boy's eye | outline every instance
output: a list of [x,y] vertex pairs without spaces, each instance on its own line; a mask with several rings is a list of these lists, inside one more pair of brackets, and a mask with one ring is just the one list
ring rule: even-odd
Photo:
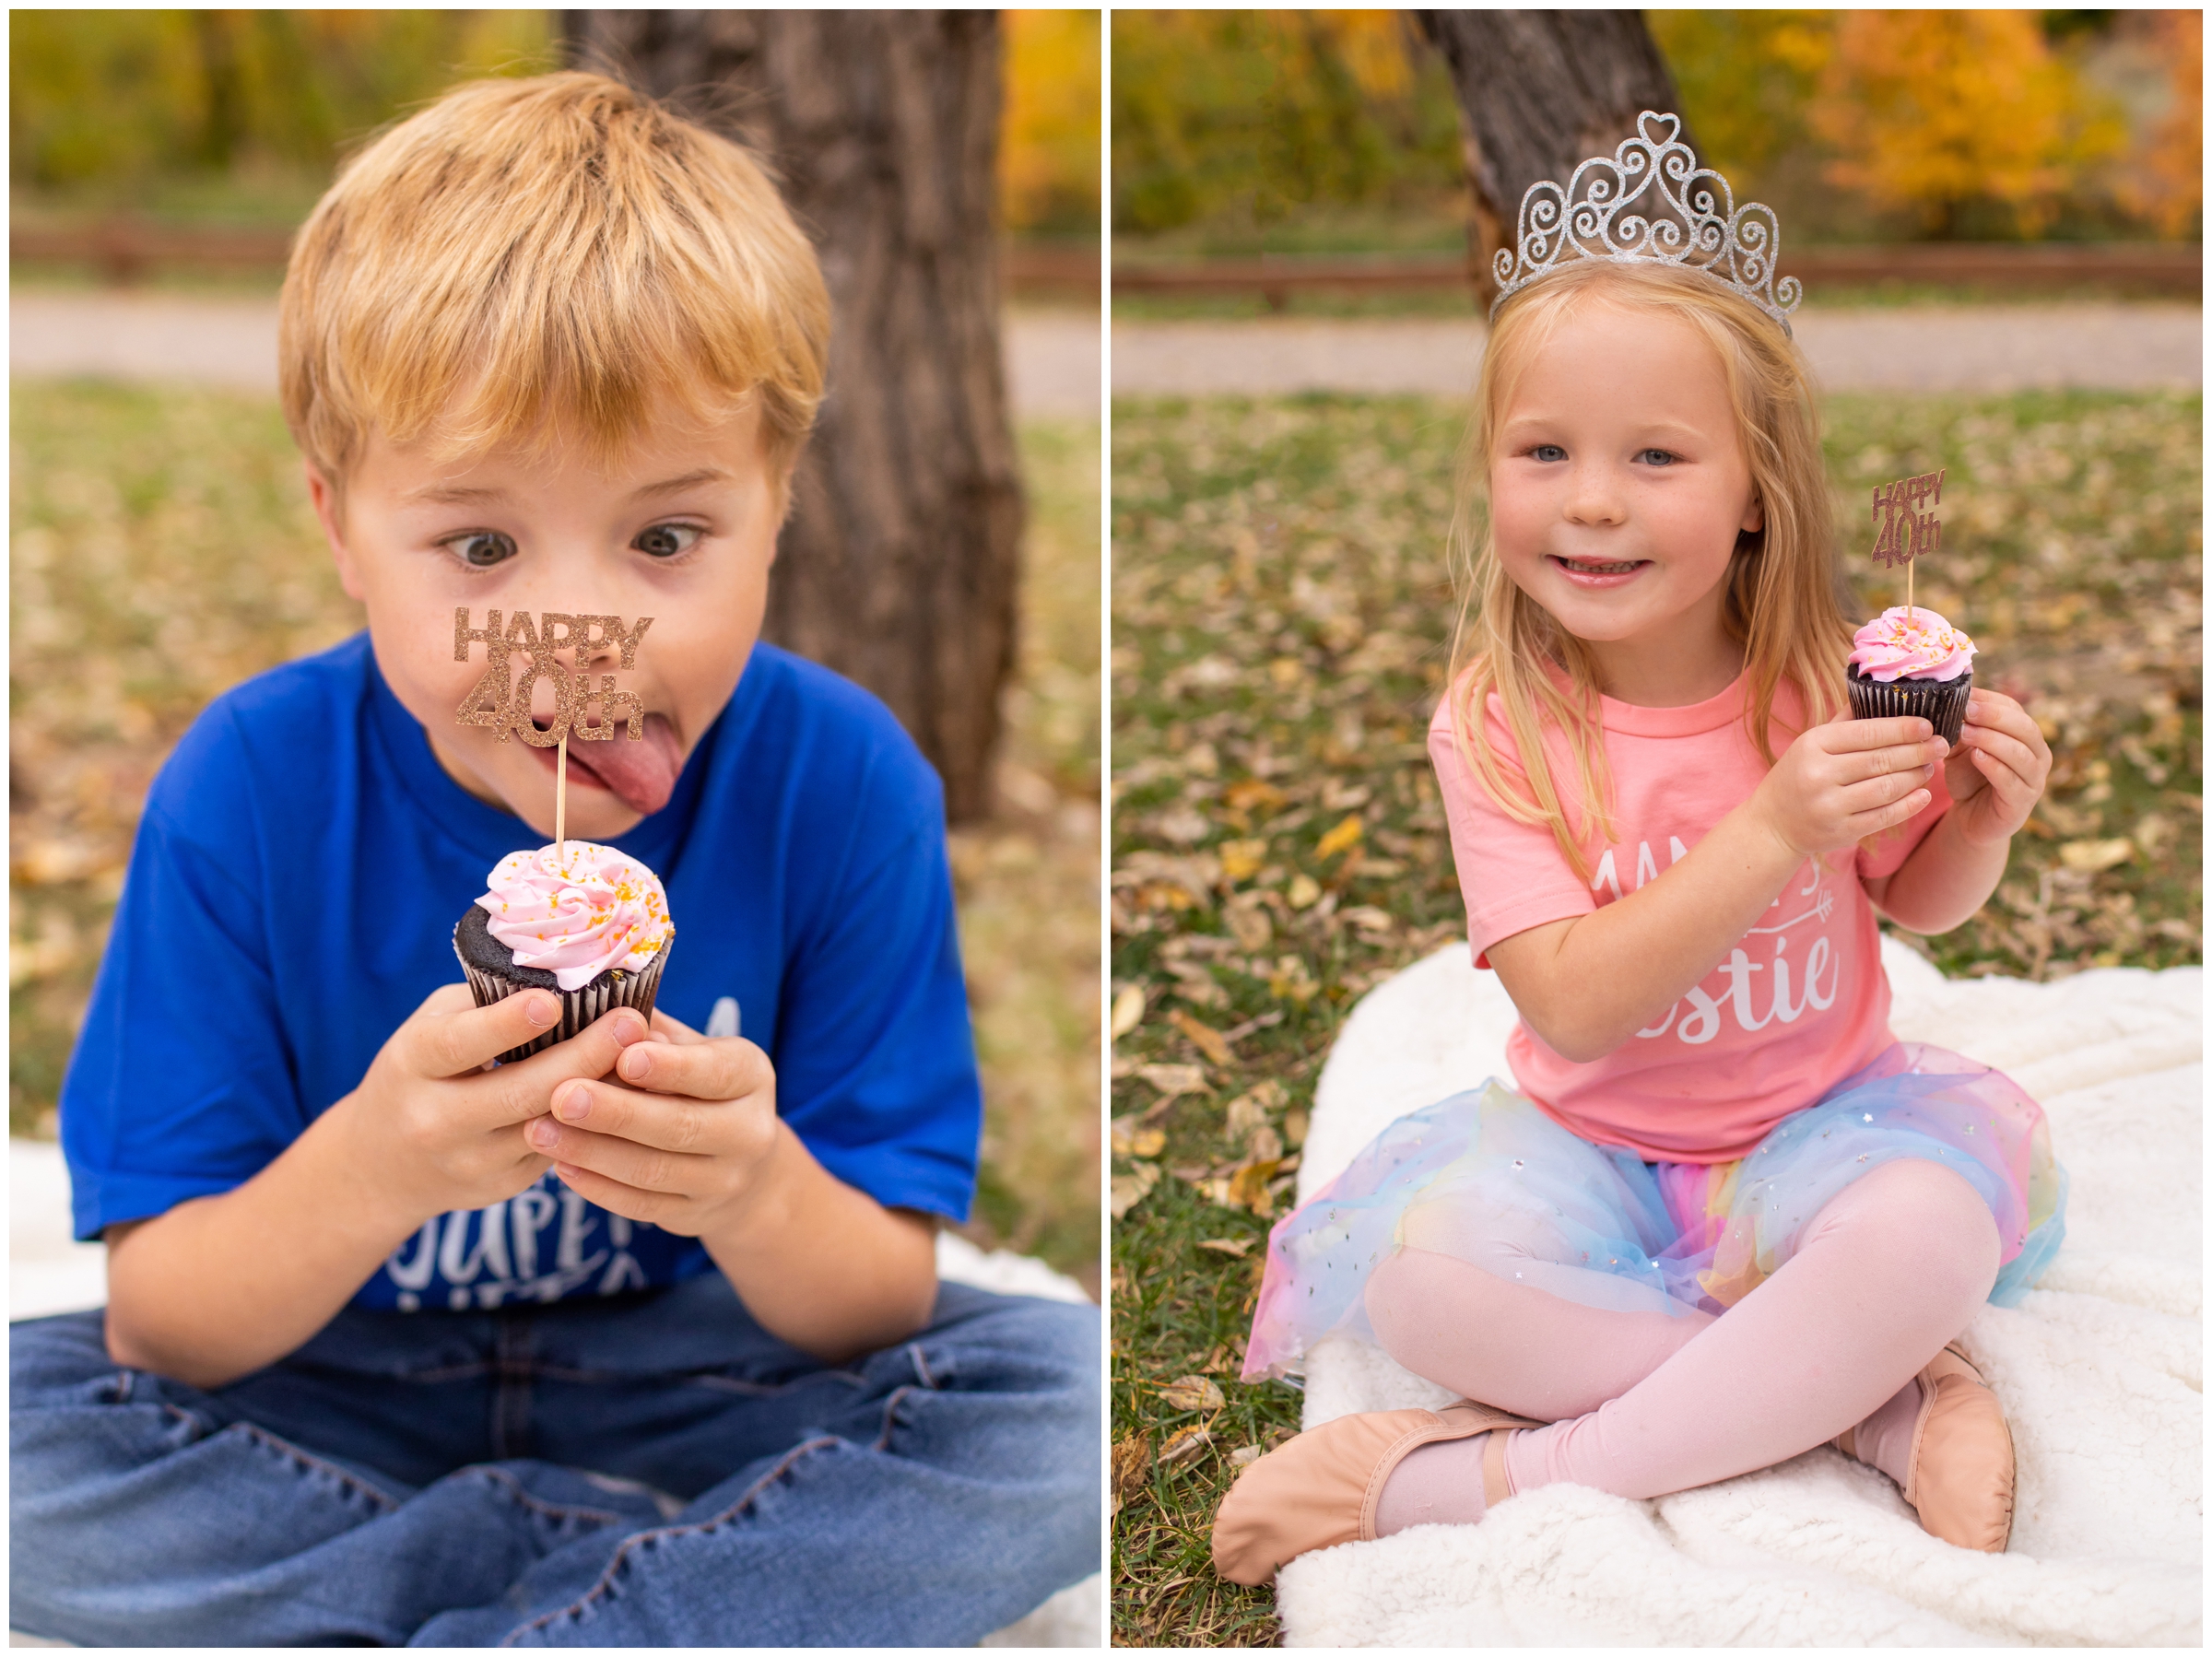
[[655,558],[665,558],[680,555],[695,545],[702,532],[696,526],[673,523],[654,525],[642,532],[632,543],[633,547]]
[[1567,456],[1563,447],[1554,444],[1537,444],[1530,451],[1531,458],[1539,462],[1551,463],[1564,460]]
[[1655,466],[1665,466],[1672,464],[1677,457],[1671,452],[1656,448],[1650,448],[1640,452],[1638,458],[1647,464]]
[[500,532],[474,532],[444,543],[465,563],[473,568],[487,569],[515,557],[518,549],[511,537]]

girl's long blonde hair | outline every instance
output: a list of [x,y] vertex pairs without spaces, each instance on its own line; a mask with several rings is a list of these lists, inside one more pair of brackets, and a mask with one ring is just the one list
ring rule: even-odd
[[[1475,414],[1461,458],[1451,554],[1461,594],[1448,694],[1455,746],[1486,791],[1514,821],[1549,828],[1580,878],[1590,878],[1595,847],[1609,843],[1615,831],[1602,736],[1594,657],[1509,578],[1478,501],[1486,490],[1496,435],[1521,372],[1581,305],[1595,302],[1685,321],[1710,342],[1721,366],[1763,520],[1761,530],[1740,534],[1725,580],[1724,627],[1746,652],[1746,731],[1768,766],[1777,758],[1769,734],[1778,687],[1786,678],[1797,687],[1807,725],[1826,722],[1845,704],[1843,663],[1851,637],[1811,389],[1803,359],[1777,323],[1712,278],[1692,270],[1592,261],[1570,265],[1510,298],[1495,317],[1480,373]],[[1496,694],[1517,755],[1511,760],[1493,745],[1484,710]],[[1562,738],[1575,775],[1564,787],[1542,740],[1547,725]]]

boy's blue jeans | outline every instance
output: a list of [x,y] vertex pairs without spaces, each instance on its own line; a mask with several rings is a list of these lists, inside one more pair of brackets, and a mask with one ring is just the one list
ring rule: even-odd
[[760,1330],[718,1273],[650,1294],[472,1314],[346,1312],[290,1357],[211,1393],[112,1362],[97,1311],[12,1325],[11,1619],[17,1629],[88,1645],[969,1645],[1100,1568],[1100,1316],[1096,1310],[943,1285],[932,1325],[902,1346],[829,1368]]

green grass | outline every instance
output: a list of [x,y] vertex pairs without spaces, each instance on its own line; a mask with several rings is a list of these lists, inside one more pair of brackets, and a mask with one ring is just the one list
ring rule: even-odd
[[[305,499],[299,462],[273,400],[229,394],[20,381],[12,387],[10,1133],[52,1134],[57,1091],[111,919],[147,786],[177,738],[211,697],[256,672],[336,641],[360,626],[359,610],[343,596]],[[1018,432],[1030,499],[1020,669],[1007,703],[1008,808],[994,821],[956,833],[952,850],[986,1099],[985,1169],[972,1236],[1032,1251],[1098,1287],[1098,1099],[1099,427],[1093,422],[1030,422]]]
[[[1137,1020],[1114,1044],[1115,1203],[1145,1190],[1113,1228],[1112,1386],[1118,1510],[1114,1522],[1113,1628],[1117,1643],[1265,1644],[1277,1635],[1271,1592],[1222,1583],[1206,1562],[1207,1528],[1236,1452],[1297,1428],[1300,1400],[1288,1389],[1237,1381],[1265,1228],[1285,1208],[1316,1075],[1344,1014],[1369,986],[1463,933],[1464,918],[1421,736],[1443,679],[1452,597],[1441,553],[1464,410],[1419,399],[1305,398],[1118,405],[1112,443],[1113,991]],[[2197,397],[2039,394],[1945,400],[1840,395],[1829,404],[1830,475],[1853,526],[1868,483],[1947,464],[1947,550],[1922,573],[1917,595],[1973,631],[1990,683],[2029,694],[2057,757],[2051,787],[1995,899],[1969,924],[1924,945],[1946,970],[2053,977],[2103,962],[2159,966],[2201,960],[2200,405]],[[1218,1409],[1181,1410],[1162,1388],[1194,1374],[1222,1389]],[[1257,1206],[1225,1206],[1219,1181],[1241,1166]],[[1159,1452],[1192,1426],[1209,1435],[1189,1458],[1164,1465]],[[1866,614],[1895,598],[1866,567],[1859,585]]]
[[980,1241],[1039,1254],[1100,1294],[1100,953],[1097,919],[1100,846],[1100,426],[1095,422],[1027,422],[1019,432],[1029,499],[1018,671],[1005,705],[1009,727],[1000,771],[1001,809],[993,822],[951,836],[963,946],[987,1101],[983,1164],[971,1234]]

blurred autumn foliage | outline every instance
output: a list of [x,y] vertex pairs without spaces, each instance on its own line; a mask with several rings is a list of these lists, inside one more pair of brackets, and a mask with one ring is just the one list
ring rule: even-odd
[[2195,236],[2201,217],[2202,18],[2199,12],[1872,11],[1652,11],[1647,19],[1677,78],[1687,115],[1710,161],[1806,229],[1800,239]]
[[10,182],[97,206],[178,210],[218,204],[231,215],[296,217],[320,193],[343,147],[457,80],[500,73],[529,74],[554,65],[553,15],[544,11],[182,10],[18,10],[9,14]]
[[[556,14],[539,10],[63,10],[16,11],[9,15],[10,166],[16,209],[106,212],[124,208],[163,217],[291,224],[313,204],[344,151],[380,125],[460,80],[491,75],[540,73],[558,65]],[[1017,232],[1096,233],[1100,198],[1100,43],[1098,14],[1085,11],[1017,11],[1005,14],[1006,103],[1000,170],[1005,223]]]
[[1100,205],[1101,42],[1099,13],[1080,10],[1018,10],[1003,13],[1006,78],[1000,162],[1002,219],[1010,231],[1097,235]]
[[1400,13],[1386,11],[1115,11],[1113,15],[1113,221],[1118,231],[1160,232],[1207,220],[1271,226],[1307,207],[1381,206],[1450,213],[1461,182],[1457,118],[1448,81],[1438,63],[1414,41]]
[[2030,232],[2047,226],[2060,195],[2085,167],[2119,152],[2126,135],[2116,110],[2099,109],[2081,95],[2079,80],[2050,49],[2035,19],[2024,11],[1855,12],[1840,17],[1810,113],[1814,130],[1838,152],[1826,175],[1878,206],[1910,208],[1937,236],[1955,232],[1962,208],[1980,197],[2006,205]]
[[[2196,12],[1677,10],[1645,13],[1706,158],[1782,213],[1796,241],[1967,238],[2194,238],[2201,221],[2202,15]],[[1118,234],[1150,236],[1210,229],[1213,243],[1265,231],[1269,246],[1296,246],[1298,225],[1391,214],[1456,222],[1460,168],[1456,110],[1437,64],[1394,11],[1117,11],[1113,17],[1113,224]],[[1381,246],[1380,233],[1368,222],[1350,234]]]
[[2154,225],[2161,236],[2176,239],[2201,237],[2203,166],[2203,14],[2198,11],[2164,11],[2146,14],[2145,27],[2169,73],[2171,95],[2168,108],[2151,123],[2147,140],[2131,157],[2119,182],[2120,200],[2132,211]]

